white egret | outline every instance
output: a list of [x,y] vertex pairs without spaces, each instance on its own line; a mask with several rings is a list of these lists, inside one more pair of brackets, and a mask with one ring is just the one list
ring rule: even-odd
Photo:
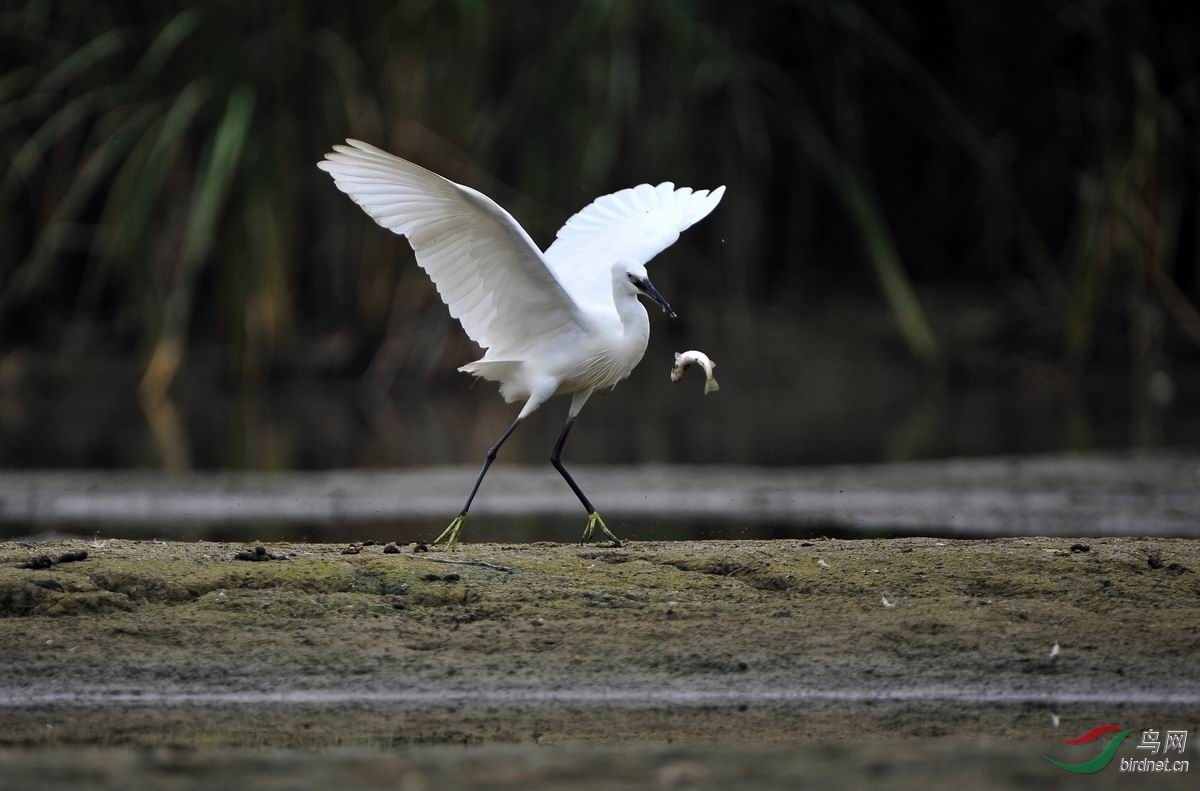
[[453,547],[482,481],[502,445],[522,421],[552,396],[572,394],[568,417],[550,458],[589,516],[581,542],[588,542],[596,528],[616,545],[620,543],[562,463],[561,453],[575,418],[595,389],[612,387],[628,376],[644,355],[649,335],[649,318],[638,296],[648,296],[673,318],[676,314],[648,278],[645,264],[677,240],[681,232],[708,215],[720,202],[725,187],[711,190],[676,189],[672,183],[644,184],[600,197],[569,219],[543,253],[508,212],[483,194],[358,140],[335,146],[318,166],[378,224],[409,239],[419,265],[429,274],[451,315],[486,353],[458,370],[498,383],[506,402],[525,401],[516,419],[486,454],[483,465],[460,513],[434,542]]

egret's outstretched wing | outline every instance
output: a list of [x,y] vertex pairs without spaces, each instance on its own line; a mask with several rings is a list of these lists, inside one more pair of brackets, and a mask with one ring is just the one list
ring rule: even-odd
[[458,319],[468,336],[483,348],[495,351],[521,348],[531,340],[581,328],[581,311],[546,263],[540,251],[512,216],[488,197],[370,145],[350,139],[347,145],[337,145],[317,166],[332,175],[338,188],[350,196],[380,225],[408,238],[420,266],[428,273],[453,317]]
[[681,232],[705,217],[718,205],[725,191],[724,185],[713,190],[676,189],[673,183],[665,182],[655,187],[645,184],[600,197],[570,218],[558,232],[555,242],[546,250],[545,257],[561,282],[578,302],[585,303],[599,297],[611,299],[611,267],[618,261],[645,264],[677,240]]

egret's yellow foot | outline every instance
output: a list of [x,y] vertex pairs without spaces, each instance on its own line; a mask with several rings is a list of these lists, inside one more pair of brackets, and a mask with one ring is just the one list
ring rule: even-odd
[[459,533],[466,519],[466,514],[460,514],[454,518],[447,528],[433,542],[434,546],[445,541],[445,547],[449,550],[454,548],[457,543]]
[[622,545],[620,540],[608,529],[598,512],[593,512],[588,515],[588,521],[581,539],[581,544],[586,544],[591,540],[594,530],[598,527],[604,536],[605,536],[612,542],[613,546],[618,547]]

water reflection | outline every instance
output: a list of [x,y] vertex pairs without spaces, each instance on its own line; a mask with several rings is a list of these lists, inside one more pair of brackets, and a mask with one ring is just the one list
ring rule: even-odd
[[[683,463],[706,464],[805,465],[1129,447],[1173,447],[1200,444],[1200,414],[1187,409],[1199,387],[1186,379],[1171,382],[1178,395],[1168,404],[1098,376],[1079,384],[1064,382],[1057,371],[1027,370],[1003,383],[923,376],[891,356],[814,342],[801,360],[766,353],[755,343],[708,343],[705,349],[718,361],[722,390],[705,397],[700,374],[673,386],[668,379],[673,351],[686,346],[670,338],[658,338],[629,381],[590,400],[571,438],[567,460],[591,464]],[[455,374],[423,385],[403,383],[386,393],[353,380],[235,386],[221,378],[183,374],[165,399],[139,399],[135,367],[80,366],[70,376],[28,375],[0,386],[0,466],[11,469],[116,468],[298,470],[398,467],[474,463],[511,421],[518,406],[503,404],[492,385]],[[547,457],[565,416],[567,399],[555,399],[524,424],[506,446],[500,462],[537,463]]]

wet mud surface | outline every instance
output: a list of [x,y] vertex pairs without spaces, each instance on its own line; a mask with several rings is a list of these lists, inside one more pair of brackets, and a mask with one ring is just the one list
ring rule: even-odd
[[[13,772],[52,767],[66,749],[97,788],[213,754],[252,773],[258,760],[281,778],[336,770],[344,762],[394,778],[409,772],[434,788],[444,784],[447,756],[504,756],[514,782],[552,784],[558,760],[613,761],[665,787],[721,787],[727,769],[773,763],[782,772],[836,768],[831,742],[862,771],[953,777],[956,754],[998,769],[1003,784],[1055,777],[1042,754],[1085,760],[1087,749],[1060,743],[1105,721],[1125,727],[1200,730],[1200,541],[1078,537],[1069,539],[635,542],[618,549],[555,544],[465,544],[459,552],[414,552],[412,545],[316,545],[70,541],[0,546],[0,750]],[[86,559],[22,569],[37,557],[87,552]],[[344,753],[238,752],[249,748],[367,751]],[[721,743],[725,758],[698,746]],[[567,745],[567,752],[545,753],[542,745]]]
[[1007,742],[988,745],[973,743],[862,740],[823,745],[801,744],[786,748],[742,745],[704,746],[662,744],[597,746],[573,745],[552,749],[525,745],[486,745],[468,749],[444,745],[387,750],[342,749],[318,751],[179,749],[55,749],[27,752],[0,748],[0,763],[15,788],[85,788],[100,791],[124,791],[129,788],[182,789],[222,789],[371,788],[416,791],[434,789],[583,789],[591,791],[638,789],[693,789],[697,791],[727,791],[731,789],[847,789],[884,788],[896,791],[927,791],[931,788],[992,789],[1077,787],[1086,789],[1189,788],[1189,774],[1137,776],[1119,772],[1111,765],[1097,774],[1074,776],[1045,762],[1041,744]]

